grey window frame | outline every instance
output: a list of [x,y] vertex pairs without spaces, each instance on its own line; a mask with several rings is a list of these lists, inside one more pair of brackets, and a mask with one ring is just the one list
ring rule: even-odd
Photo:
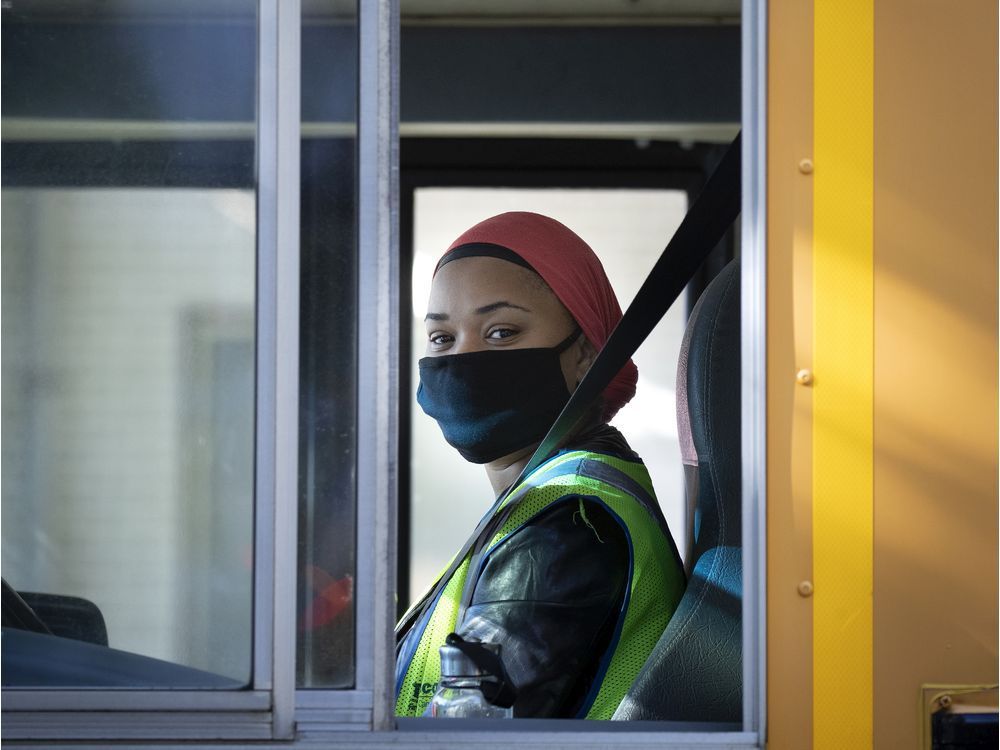
[[299,739],[351,745],[359,741],[358,730],[386,731],[394,728],[394,636],[396,545],[396,480],[399,344],[398,307],[398,54],[399,12],[397,0],[358,0],[359,66],[358,70],[357,191],[358,356],[357,401],[357,506],[355,604],[355,685],[352,690],[301,688],[295,694],[295,715]]
[[[393,710],[396,514],[398,323],[398,0],[359,0],[358,251],[359,314],[356,629],[356,684],[352,690],[295,689],[295,651],[298,411],[300,97],[301,0],[259,0],[258,111],[257,131],[258,177],[257,401],[255,493],[254,674],[251,690],[218,692],[134,690],[4,690],[4,740],[144,741],[275,741],[274,746],[321,743],[329,747],[397,747],[402,743],[432,747],[464,747],[483,740],[482,731],[397,729]],[[763,748],[766,732],[765,447],[766,443],[765,292],[767,0],[742,0],[743,75],[742,351],[744,540],[743,731],[721,733],[606,730],[598,723],[573,722],[554,732],[517,721],[491,736],[527,747],[640,747]]]
[[[765,733],[765,610],[766,324],[765,313],[766,269],[766,0],[742,0],[743,200],[741,231],[743,316],[742,321],[744,631],[743,635],[743,730],[738,732],[669,732],[646,726],[644,731],[602,730],[600,723],[576,722],[532,730],[532,723],[516,721],[501,729],[487,722],[468,729],[435,730],[418,720],[398,729],[393,716],[393,650],[395,551],[396,427],[399,404],[396,383],[399,343],[397,306],[399,277],[396,229],[398,225],[398,0],[361,0],[359,8],[360,41],[359,142],[359,300],[374,304],[374,313],[359,321],[358,568],[358,685],[372,688],[370,735],[344,731],[360,727],[341,722],[358,692],[299,691],[297,718],[301,737],[321,740],[330,746],[396,747],[402,742],[415,746],[464,748],[483,741],[483,731],[495,739],[528,747],[674,747],[763,748]],[[405,737],[382,734],[395,729]]]
[[299,60],[301,15],[299,0],[258,0],[257,214],[256,389],[253,679],[249,690],[229,691],[163,690],[45,690],[9,689],[3,691],[4,740],[251,740],[290,739],[294,734],[295,626],[295,538],[297,509],[299,226]]

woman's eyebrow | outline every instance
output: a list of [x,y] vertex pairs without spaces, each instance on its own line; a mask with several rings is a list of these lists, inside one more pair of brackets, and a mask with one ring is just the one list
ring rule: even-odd
[[[532,311],[522,306],[506,301],[499,301],[476,308],[473,312],[478,315],[484,315],[499,309],[506,308],[518,309],[530,313]],[[449,315],[445,313],[428,312],[425,316],[424,321],[446,321],[450,319]]]
[[480,315],[492,312],[498,309],[507,308],[516,309],[531,313],[530,310],[522,306],[506,301],[499,301],[475,309],[475,314]]

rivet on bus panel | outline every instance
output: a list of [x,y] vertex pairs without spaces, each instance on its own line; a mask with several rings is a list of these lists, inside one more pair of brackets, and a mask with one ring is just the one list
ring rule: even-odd
[[810,159],[802,159],[798,165],[799,171],[804,174],[811,174],[814,168],[813,163]]
[[808,597],[812,595],[813,591],[813,584],[809,580],[804,580],[798,584],[797,589],[800,596],[804,597]]
[[809,369],[800,369],[796,375],[796,381],[802,385],[809,386],[813,384],[814,378],[812,371]]

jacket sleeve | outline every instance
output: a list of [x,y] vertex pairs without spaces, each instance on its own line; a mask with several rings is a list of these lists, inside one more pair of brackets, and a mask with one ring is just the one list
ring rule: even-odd
[[584,704],[602,658],[614,634],[628,582],[630,559],[627,535],[613,515],[598,502],[568,495],[512,534],[490,553],[475,585],[466,615],[458,631],[464,638],[501,644],[501,658],[519,693],[513,711],[516,717],[574,717]]

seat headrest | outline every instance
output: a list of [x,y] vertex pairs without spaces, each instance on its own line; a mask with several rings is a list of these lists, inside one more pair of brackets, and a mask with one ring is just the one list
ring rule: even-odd
[[690,557],[695,561],[704,551],[720,545],[740,547],[741,522],[740,301],[740,274],[738,260],[733,260],[713,279],[699,299],[690,317],[683,341],[678,364],[677,396],[678,426],[683,462],[690,466],[697,466],[698,482],[694,524],[694,550]]

